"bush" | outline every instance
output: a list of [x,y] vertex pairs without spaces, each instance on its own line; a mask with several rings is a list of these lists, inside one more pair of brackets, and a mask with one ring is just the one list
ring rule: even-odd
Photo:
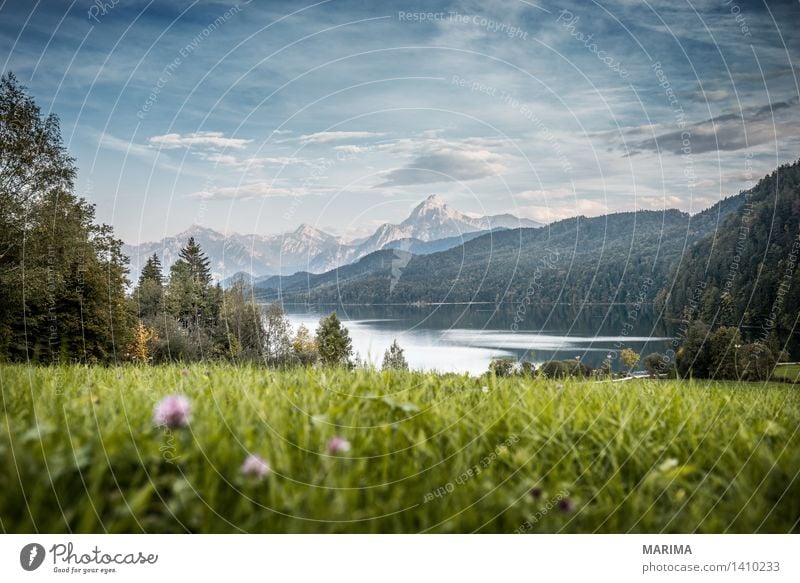
[[495,377],[511,377],[517,375],[517,360],[510,358],[500,358],[498,359],[493,359],[489,365],[489,370]]
[[549,361],[543,364],[539,370],[543,377],[550,378],[587,377],[592,376],[593,370],[589,367],[577,360],[563,360],[561,361]]
[[762,344],[756,343],[749,343],[741,347],[736,354],[736,364],[738,376],[741,380],[748,381],[756,381],[767,380],[771,375],[777,363],[777,358],[770,348]]
[[661,374],[666,374],[667,365],[665,357],[660,353],[654,352],[647,355],[644,359],[643,363],[646,371],[651,378],[656,378]]

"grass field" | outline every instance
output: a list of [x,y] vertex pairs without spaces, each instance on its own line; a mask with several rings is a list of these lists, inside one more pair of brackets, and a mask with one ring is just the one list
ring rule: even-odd
[[[111,368],[0,366],[3,418],[0,433],[0,518],[3,532],[504,532],[797,532],[800,515],[800,394],[794,386],[637,380],[624,383],[565,382],[396,373],[301,370],[286,372],[218,366]],[[187,395],[192,405],[190,426],[172,430],[154,426],[153,409],[162,397],[175,393]],[[242,473],[241,467],[249,452],[262,456],[272,469],[264,479]],[[351,443],[350,451],[331,455],[325,445],[337,434]]]
[[787,364],[785,365],[780,365],[775,368],[773,375],[778,378],[786,379],[796,383],[800,380],[800,364]]

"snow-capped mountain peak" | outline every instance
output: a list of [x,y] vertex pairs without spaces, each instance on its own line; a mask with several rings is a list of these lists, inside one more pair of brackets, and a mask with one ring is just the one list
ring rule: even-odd
[[178,235],[155,242],[125,247],[125,252],[131,259],[131,275],[134,282],[146,257],[156,252],[161,258],[166,272],[190,236],[194,237],[211,260],[215,277],[223,279],[236,272],[244,272],[257,276],[277,274],[291,274],[300,270],[320,273],[352,262],[395,241],[414,240],[425,242],[449,238],[457,238],[464,234],[498,228],[536,227],[536,223],[509,215],[478,217],[470,216],[449,207],[442,198],[435,194],[429,196],[415,207],[404,221],[398,224],[384,223],[366,241],[346,242],[309,224],[301,224],[294,230],[280,235],[252,235],[224,234],[200,225],[193,225]]

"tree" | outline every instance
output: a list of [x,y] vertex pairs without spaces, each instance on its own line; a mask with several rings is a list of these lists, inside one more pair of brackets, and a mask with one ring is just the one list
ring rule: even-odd
[[517,365],[516,360],[511,358],[498,358],[491,361],[489,365],[489,371],[497,377],[510,377],[516,375]]
[[691,376],[697,378],[707,378],[709,374],[711,359],[709,347],[710,328],[701,321],[693,321],[688,325],[684,339],[676,355],[676,364],[678,375],[682,378],[687,378]]
[[330,366],[343,366],[349,368],[353,367],[351,360],[353,355],[352,344],[348,330],[343,327],[334,310],[328,317],[321,318],[316,333],[316,342],[320,358],[323,364]]
[[757,381],[769,379],[776,366],[777,358],[771,349],[766,345],[755,343],[748,343],[741,347],[736,354],[736,365],[738,378],[745,381]]
[[640,359],[640,355],[631,349],[629,348],[623,348],[620,353],[620,360],[625,368],[629,371],[635,367],[638,363]]
[[179,251],[179,261],[185,262],[188,272],[189,277],[196,282],[202,288],[206,288],[211,285],[212,277],[210,269],[210,261],[201,248],[196,242],[193,236],[190,236],[186,245]]
[[219,325],[223,334],[221,339],[225,346],[227,355],[234,360],[254,362],[261,361],[265,356],[265,340],[266,336],[265,321],[260,306],[253,301],[251,296],[252,292],[248,285],[240,280],[224,291]]
[[647,355],[644,359],[644,363],[645,369],[651,378],[656,378],[661,374],[666,373],[666,363],[663,355],[657,352],[654,352]]
[[138,284],[140,287],[145,281],[150,281],[161,287],[163,286],[163,282],[162,265],[158,255],[154,253],[152,256],[148,257],[139,277]]
[[155,329],[150,327],[145,326],[141,321],[134,328],[131,341],[128,346],[128,355],[134,362],[141,363],[147,363],[151,361],[153,349],[155,344],[158,340],[158,335]]
[[163,311],[163,302],[164,288],[161,262],[156,254],[148,258],[139,278],[137,286],[134,290],[133,295],[135,303],[135,310],[138,314],[139,318],[147,320],[153,319]]
[[265,336],[264,345],[265,356],[269,364],[274,365],[285,366],[289,362],[292,351],[292,347],[291,328],[290,323],[280,303],[274,301],[266,310]]
[[46,362],[77,361],[85,362],[108,361],[116,357],[117,347],[125,347],[133,321],[125,296],[127,261],[121,251],[122,244],[109,226],[95,223],[95,207],[73,193],[76,167],[62,142],[58,119],[54,114],[43,118],[38,107],[11,72],[0,78],[0,359]]
[[310,332],[306,326],[301,324],[298,328],[291,345],[294,357],[301,365],[306,366],[316,362],[318,355],[316,340],[311,336]]
[[742,343],[741,335],[738,329],[734,327],[724,326],[720,326],[711,337],[709,344],[709,349],[711,361],[711,365],[709,369],[709,377],[713,378],[733,380],[738,378],[737,367],[737,353],[741,347]]
[[222,289],[211,285],[212,278],[209,266],[210,262],[194,238],[190,237],[187,243],[179,253],[179,259],[171,266],[166,298],[169,312],[179,319],[184,326],[195,332],[214,325],[221,306]]
[[409,366],[404,356],[404,350],[399,345],[396,339],[394,339],[391,345],[385,352],[383,357],[382,368],[383,370],[387,370],[391,369],[396,370],[408,370]]

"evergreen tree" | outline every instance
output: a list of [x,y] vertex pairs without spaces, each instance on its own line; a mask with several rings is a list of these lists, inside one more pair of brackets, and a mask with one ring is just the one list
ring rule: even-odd
[[383,358],[382,367],[385,371],[391,369],[398,370],[408,370],[408,364],[404,356],[404,351],[399,345],[396,339],[394,339],[391,345],[385,352]]
[[222,297],[221,287],[211,285],[212,278],[209,266],[210,262],[194,238],[190,237],[186,246],[181,249],[178,260],[171,266],[166,301],[169,312],[179,320],[183,326],[195,333],[201,330],[206,330],[215,325],[219,314]]
[[323,364],[331,366],[343,366],[349,368],[353,367],[351,360],[353,355],[352,344],[348,330],[343,327],[335,311],[327,317],[321,319],[316,332],[316,342],[320,359]]
[[153,254],[154,255],[148,258],[139,278],[137,286],[134,291],[133,296],[135,303],[135,310],[141,319],[150,320],[156,317],[162,312],[163,306],[163,279],[161,263],[157,255]]
[[140,287],[144,282],[149,281],[154,283],[163,288],[163,280],[162,265],[157,254],[154,253],[151,257],[148,257],[139,277],[138,284]]
[[181,249],[179,253],[180,261],[185,262],[188,268],[188,275],[202,288],[206,288],[211,285],[212,277],[210,266],[210,261],[195,240],[191,235],[186,246]]

